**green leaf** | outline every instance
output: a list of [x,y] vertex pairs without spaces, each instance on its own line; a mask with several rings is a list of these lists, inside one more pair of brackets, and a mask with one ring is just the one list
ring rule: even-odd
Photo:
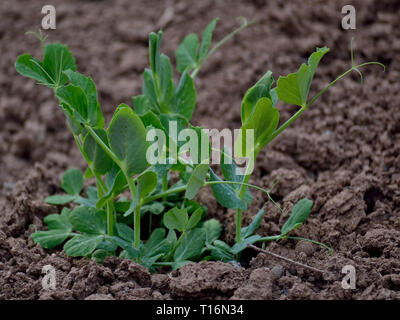
[[93,117],[97,118],[97,110],[95,114],[93,114],[93,110],[89,110],[89,106],[87,98],[85,93],[81,87],[70,84],[67,86],[63,86],[57,89],[55,93],[61,104],[64,107],[69,111],[71,117],[76,121],[83,123],[90,123],[94,121]]
[[49,86],[53,86],[54,82],[43,68],[42,62],[34,58],[29,54],[23,54],[18,57],[15,63],[15,67],[18,72],[22,75],[33,79],[37,81],[42,84]]
[[218,261],[227,262],[235,260],[234,255],[230,252],[231,248],[226,243],[222,241],[216,240],[213,245],[208,245],[207,247],[210,251],[213,259]]
[[185,70],[181,76],[176,92],[176,100],[174,113],[178,114],[184,118],[188,123],[192,117],[195,108],[196,102],[196,91],[192,77]]
[[44,222],[45,222],[49,230],[63,230],[67,232],[71,232],[72,230],[72,225],[69,220],[69,215],[71,211],[67,208],[63,208],[61,214],[52,214],[48,215],[44,218]]
[[144,213],[149,212],[153,214],[158,215],[164,211],[165,207],[161,202],[154,202],[154,203],[143,205],[141,208],[141,213]]
[[41,246],[46,249],[50,249],[55,247],[65,241],[71,234],[70,232],[62,229],[53,229],[55,230],[43,231],[38,231],[32,234],[32,236],[31,236],[35,243],[40,243]]
[[[220,165],[222,173],[226,181],[243,182],[245,176],[241,172],[239,168],[236,165],[234,161],[227,148],[224,148],[222,152],[221,151],[221,156]],[[252,196],[248,187],[246,187],[245,197],[244,200],[250,205],[252,201]],[[241,187],[241,185],[237,184],[238,185],[232,184],[231,187],[236,190],[238,194]],[[232,161],[228,161],[229,158]]]
[[55,87],[65,84],[68,80],[67,76],[63,72],[69,69],[75,71],[76,67],[75,60],[67,46],[56,43],[54,44],[47,44],[44,51],[43,67],[54,81]]
[[[239,198],[234,188],[227,184],[210,184],[211,188],[216,199],[221,205],[227,208],[246,210],[247,209],[247,205],[245,201]],[[223,181],[210,169],[210,177],[209,181]]]
[[206,235],[205,230],[198,228],[191,230],[185,234],[177,248],[174,254],[174,261],[177,262],[194,259],[198,258],[202,254],[206,239]]
[[[89,132],[84,139],[83,148],[86,154],[93,164],[93,168],[95,172],[103,175],[104,174],[110,171],[113,165],[113,161],[112,160],[103,149],[96,141]],[[105,130],[101,128],[95,130],[96,133],[104,143],[108,146],[108,139],[107,134]]]
[[208,163],[202,163],[195,167],[192,174],[189,179],[186,190],[185,195],[186,198],[190,200],[194,198],[200,189],[204,184],[209,167]]
[[102,241],[104,237],[100,235],[79,235],[75,236],[67,242],[66,242],[64,246],[64,250],[68,256],[76,257],[81,256],[86,256],[92,253],[96,248]]
[[177,71],[182,72],[187,68],[188,71],[192,69],[196,68],[198,60],[198,52],[199,42],[197,34],[190,34],[185,37],[181,44],[179,46],[175,53],[175,55],[177,62]]
[[205,232],[206,234],[206,243],[209,244],[213,243],[216,240],[220,237],[222,229],[221,223],[217,220],[215,219],[211,219],[204,222],[201,227]]
[[231,251],[233,254],[237,254],[245,249],[246,249],[249,244],[252,244],[259,240],[262,237],[259,235],[254,235],[252,236],[251,236],[242,240],[243,241],[239,243],[235,243],[231,249]]
[[242,228],[241,232],[242,236],[242,237],[246,238],[250,236],[254,233],[256,229],[258,229],[261,223],[264,212],[264,208],[263,208],[259,210],[259,211],[254,217],[251,222],[247,227]]
[[90,234],[105,234],[106,230],[106,225],[100,215],[95,209],[83,206],[81,206],[74,209],[70,214],[70,220],[75,230],[85,233]]
[[127,225],[123,223],[116,223],[116,227],[118,235],[123,239],[131,243],[133,243],[134,239],[134,232],[132,228],[131,228]]
[[160,49],[162,41],[163,32],[160,30],[157,34],[153,32],[152,31],[149,35],[149,55],[150,65],[151,69],[155,71],[160,58]]
[[82,189],[83,189],[83,185],[84,181],[82,172],[78,169],[70,169],[63,174],[61,187],[69,194],[72,195],[79,195]]
[[128,258],[132,259],[136,259],[139,255],[139,250],[133,247],[132,242],[129,242],[124,240],[119,237],[115,236],[111,236],[113,237],[107,237],[107,239],[119,246],[124,250],[125,250]]
[[[254,150],[256,156],[260,150],[268,143],[269,136],[274,132],[278,125],[279,121],[279,112],[277,108],[272,106],[272,101],[268,98],[260,98],[255,107],[242,126],[235,144],[235,152],[239,152],[239,156],[244,156],[249,157]],[[254,147],[249,150],[250,154],[246,154],[246,130],[250,130],[254,129]]]
[[163,217],[164,225],[169,229],[174,229],[178,231],[183,232],[185,229],[187,225],[188,221],[188,214],[185,208],[180,208],[174,207],[164,214],[164,219]]
[[114,252],[105,250],[103,249],[98,249],[92,253],[92,259],[95,259],[98,263],[102,263],[105,258],[109,256],[114,256],[115,254]]
[[147,166],[146,153],[148,144],[146,140],[146,131],[140,119],[128,105],[121,104],[118,108],[113,117],[108,128],[108,135],[110,147],[117,157],[117,158],[123,162],[124,169],[129,176],[140,173],[145,170]]
[[144,246],[146,252],[150,252],[156,248],[158,244],[162,242],[165,238],[165,236],[166,232],[164,228],[158,228],[154,229]]
[[45,202],[49,204],[58,205],[66,204],[75,200],[78,197],[75,195],[70,195],[67,194],[63,195],[56,195],[50,196],[45,198]]
[[200,221],[202,217],[203,212],[202,208],[198,208],[190,217],[187,224],[185,228],[186,232],[188,230],[190,230],[196,227]]
[[306,105],[312,80],[319,62],[326,53],[329,52],[329,48],[324,47],[322,48],[317,48],[315,52],[311,54],[308,60],[308,64],[303,63],[296,73],[292,73],[284,77],[281,77],[278,79],[276,91],[278,98],[284,102],[297,105],[302,107]]
[[77,86],[81,88],[86,97],[87,104],[88,108],[88,119],[90,125],[99,128],[104,128],[104,117],[101,110],[100,105],[98,101],[98,95],[96,87],[91,77],[87,77],[78,72],[75,72],[71,70],[67,70],[63,72],[65,73],[69,79],[72,85]]
[[285,235],[292,231],[293,229],[297,228],[302,225],[307,218],[311,211],[312,205],[313,205],[313,201],[306,198],[299,200],[293,207],[289,218],[286,222],[282,227],[281,231],[282,235]]
[[156,78],[158,79],[159,97],[159,102],[161,109],[165,112],[170,110],[170,104],[175,92],[175,87],[172,75],[172,68],[171,63],[169,57],[164,54],[160,54],[159,61],[156,67]]
[[165,238],[165,229],[161,228],[156,228],[152,233],[149,239],[142,248],[143,248],[143,260],[147,260],[147,264],[152,264],[160,258],[166,254],[172,249],[172,245],[170,241]]
[[253,111],[259,99],[264,97],[272,99],[270,93],[271,87],[274,81],[271,71],[268,71],[254,86],[247,90],[242,101],[241,110],[241,115],[242,123],[245,123],[247,119]]
[[147,196],[153,192],[157,185],[157,174],[153,171],[148,171],[138,177],[138,182],[137,187],[138,195],[139,199],[143,199]]
[[150,101],[148,97],[145,95],[140,95],[132,97],[134,111],[140,116],[152,110],[152,106]]
[[33,79],[49,87],[58,87],[64,85],[68,80],[67,76],[62,72],[69,69],[76,70],[75,60],[72,55],[67,46],[56,43],[54,44],[47,44],[44,51],[44,57],[43,62],[34,58],[29,54],[25,54],[18,57],[15,66],[16,70],[22,75]]
[[145,69],[144,73],[143,74],[143,86],[142,90],[144,97],[145,95],[150,102],[151,108],[155,113],[159,113],[160,112],[156,92],[154,85],[154,81],[152,71],[149,69]]
[[204,30],[202,34],[202,40],[199,51],[199,55],[198,59],[200,63],[206,58],[211,44],[213,31],[214,31],[218,18],[215,18],[214,20],[210,22],[206,28]]

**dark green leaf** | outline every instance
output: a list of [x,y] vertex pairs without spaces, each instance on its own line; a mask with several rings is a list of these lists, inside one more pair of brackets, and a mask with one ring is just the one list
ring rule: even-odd
[[75,195],[70,195],[67,194],[63,195],[56,195],[50,196],[45,198],[45,202],[49,204],[59,205],[66,204],[75,200],[78,197]]
[[61,214],[51,214],[45,217],[44,221],[48,227],[49,230],[63,230],[67,232],[71,232],[72,230],[72,225],[69,220],[69,215],[71,211],[67,208],[63,208]]
[[269,136],[274,132],[278,125],[279,121],[279,112],[277,108],[272,106],[272,101],[268,98],[260,98],[258,101],[252,112],[243,124],[238,137],[235,143],[235,152],[239,152],[239,156],[252,156],[247,154],[246,145],[246,130],[253,129],[254,131],[254,149],[250,148],[249,153],[253,152],[257,155],[260,150],[268,143]]
[[[227,148],[224,148],[222,152],[221,151],[221,156],[220,165],[222,173],[226,181],[243,182],[244,176],[240,170],[236,165],[234,161]],[[250,205],[252,201],[252,196],[248,187],[246,189],[244,200]],[[242,185],[236,184],[238,185],[232,184],[232,188],[238,193]]]
[[[113,165],[113,161],[112,160],[103,149],[89,133],[84,139],[83,148],[89,159],[93,162],[93,169],[98,173],[102,175],[110,171]],[[106,131],[103,129],[95,129],[96,133],[104,143],[108,146],[108,140]]]
[[116,223],[116,227],[119,237],[131,243],[135,242],[134,241],[134,232],[132,228],[131,228],[127,225],[123,223]]
[[241,232],[243,238],[246,238],[250,236],[254,233],[256,229],[258,229],[261,223],[264,212],[264,208],[262,208],[254,217],[251,222],[247,227],[242,228]]
[[203,211],[202,208],[198,208],[190,217],[187,224],[185,228],[185,230],[190,230],[196,227],[197,225],[200,221],[201,220]]
[[38,231],[32,234],[32,239],[33,239],[35,243],[40,243],[40,244],[43,248],[50,249],[55,247],[65,241],[72,234],[68,231],[66,231],[62,229],[53,229],[55,230],[45,231]]
[[98,212],[95,209],[87,207],[81,206],[74,209],[70,214],[70,220],[75,230],[85,233],[92,234],[105,234],[106,228],[105,223]]
[[189,260],[198,258],[202,254],[206,239],[206,234],[204,230],[199,228],[194,229],[187,232],[180,243],[177,248],[174,254],[174,261],[177,262]]
[[138,195],[140,199],[144,199],[147,196],[153,192],[157,185],[157,175],[155,172],[151,171],[147,171],[138,178],[138,183],[137,187]]
[[204,30],[202,34],[202,40],[199,51],[199,57],[198,57],[200,64],[205,59],[208,53],[211,44],[213,31],[214,31],[218,18],[215,18],[214,20],[210,22],[206,28]]
[[308,97],[311,84],[317,67],[319,62],[326,53],[329,52],[329,48],[324,47],[322,48],[317,48],[315,52],[311,54],[308,60],[308,64],[303,63],[296,73],[292,73],[284,77],[281,77],[278,79],[276,91],[278,98],[284,102],[301,106],[305,106],[307,102]]
[[241,114],[242,124],[246,122],[247,118],[251,115],[259,99],[263,97],[270,98],[271,100],[270,90],[274,80],[272,76],[272,72],[268,71],[254,86],[248,89],[242,101],[241,110]]
[[235,243],[231,249],[231,251],[233,254],[237,254],[245,249],[246,249],[249,244],[252,244],[259,240],[262,237],[258,235],[254,235],[247,238],[245,238],[239,243]]
[[81,191],[83,188],[83,176],[82,172],[78,169],[70,169],[63,174],[61,187],[69,194],[74,195],[79,195]]
[[204,184],[209,167],[208,163],[201,164],[197,165],[193,171],[193,172],[189,179],[186,190],[185,197],[190,200],[194,198],[200,189]]
[[183,72],[187,68],[188,71],[192,69],[196,68],[198,60],[198,52],[199,42],[197,34],[190,34],[186,36],[176,51],[175,54],[177,62],[177,68],[179,72]]
[[174,207],[164,214],[164,219],[163,219],[165,226],[169,229],[174,229],[178,231],[183,232],[185,229],[187,225],[188,221],[188,214],[185,208],[180,208]]
[[88,108],[88,120],[90,125],[99,128],[104,128],[104,117],[101,110],[100,105],[98,101],[98,96],[96,87],[91,77],[87,77],[83,75],[78,72],[75,72],[71,70],[66,70],[64,73],[67,75],[72,85],[80,87],[84,93],[86,97]]
[[[246,210],[247,206],[245,201],[240,199],[237,194],[235,189],[231,185],[225,184],[211,184],[211,188],[216,199],[221,205],[227,208]],[[209,181],[223,181],[210,169],[210,177]]]
[[185,70],[182,75],[178,86],[176,92],[176,99],[175,108],[174,112],[180,115],[189,122],[192,117],[195,108],[196,102],[196,91],[192,77]]
[[102,249],[98,249],[92,253],[92,259],[95,259],[98,263],[102,263],[105,258],[109,256],[113,256],[116,254],[113,252]]
[[201,227],[205,232],[206,234],[206,243],[209,244],[213,243],[213,242],[219,238],[221,233],[222,229],[221,223],[217,220],[215,219],[211,219],[206,221],[205,221]]
[[139,173],[145,170],[147,166],[146,153],[148,144],[146,140],[146,131],[140,119],[129,106],[122,104],[118,108],[113,117],[108,128],[108,136],[111,149],[114,152],[118,159],[122,161],[124,168],[129,176]]
[[47,44],[44,51],[44,60],[42,62],[28,54],[26,54],[19,56],[15,64],[16,70],[22,75],[26,77],[32,78],[49,87],[58,87],[65,84],[68,80],[67,76],[62,72],[69,69],[74,70],[76,69],[75,61],[67,46],[56,43],[54,44]]
[[282,227],[281,231],[282,235],[286,235],[287,234],[294,229],[297,228],[302,225],[307,218],[311,211],[312,205],[313,205],[313,201],[306,198],[299,200],[293,207],[289,218],[286,222]]
[[100,235],[79,235],[75,236],[67,242],[66,242],[64,246],[64,250],[68,256],[76,257],[81,256],[86,256],[92,253],[96,248],[102,241],[104,237]]
[[54,85],[56,86],[64,85],[68,80],[67,76],[63,72],[69,69],[75,72],[76,68],[75,60],[67,46],[57,43],[52,44],[47,44],[44,52],[43,67],[54,81]]

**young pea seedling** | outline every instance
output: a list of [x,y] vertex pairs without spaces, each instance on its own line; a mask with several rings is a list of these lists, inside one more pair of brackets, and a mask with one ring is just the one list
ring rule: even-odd
[[[181,159],[181,152],[174,156],[183,161],[177,163],[167,153],[180,143],[172,139],[167,141],[163,163],[150,164],[146,156],[149,146],[146,136],[150,129],[159,129],[171,138],[168,125],[171,121],[176,122],[179,131],[187,127],[194,129],[201,136],[205,134],[201,127],[192,127],[190,123],[196,104],[196,94],[194,80],[203,64],[217,48],[251,23],[244,20],[242,25],[211,48],[212,35],[218,19],[214,19],[203,31],[201,42],[195,33],[187,36],[176,51],[177,68],[181,75],[178,84],[174,83],[172,67],[169,57],[161,53],[162,31],[149,35],[149,56],[150,68],[144,70],[142,95],[133,97],[134,109],[125,104],[118,105],[107,128],[101,110],[96,87],[92,79],[77,72],[74,58],[66,46],[57,43],[44,45],[44,39],[40,36],[44,59],[39,60],[28,54],[20,55],[15,64],[17,72],[52,89],[65,115],[75,141],[87,164],[87,169],[83,175],[79,169],[71,169],[63,174],[61,187],[67,193],[46,198],[46,202],[57,205],[63,205],[73,202],[79,205],[71,209],[63,208],[61,214],[51,214],[44,219],[49,230],[35,232],[31,237],[45,248],[53,248],[64,243],[63,249],[70,257],[89,256],[101,261],[108,256],[116,255],[133,260],[153,270],[159,266],[170,266],[175,269],[190,261],[215,259],[225,261],[236,259],[241,251],[254,242],[290,238],[289,233],[304,222],[311,210],[312,201],[305,199],[299,201],[293,208],[289,219],[282,228],[281,235],[267,237],[253,234],[261,222],[264,209],[260,210],[249,226],[242,228],[242,214],[252,200],[249,188],[254,188],[265,192],[269,201],[273,201],[268,191],[248,183],[250,178],[250,170],[238,176],[236,164],[221,162],[221,169],[226,181],[219,178],[210,167],[209,160],[197,163]],[[307,104],[308,93],[318,62],[329,49],[321,48],[311,55],[308,64],[303,64],[297,72],[286,77],[280,77],[276,87],[272,88],[273,80],[271,71],[267,72],[245,95],[242,104],[242,133],[237,140],[235,149],[241,150],[246,140],[245,128],[255,131],[255,147],[242,155],[250,159],[251,169],[259,152],[313,103],[333,84],[348,73],[372,62],[355,66],[352,59],[352,68],[331,83]],[[218,202],[224,207],[237,209],[236,222],[236,242],[232,247],[219,240],[222,228],[216,219],[204,220],[206,208],[193,200],[200,188],[210,186]],[[300,105],[298,112],[278,128],[279,114],[276,106],[278,99],[284,102]],[[95,180],[97,186],[86,189],[86,196],[81,196],[84,178]],[[148,218],[149,234],[147,241],[142,241],[142,222]],[[172,171],[180,177],[173,185],[171,175]],[[221,154],[221,160],[231,156],[225,149]],[[125,198],[125,191],[129,191],[130,199]]]

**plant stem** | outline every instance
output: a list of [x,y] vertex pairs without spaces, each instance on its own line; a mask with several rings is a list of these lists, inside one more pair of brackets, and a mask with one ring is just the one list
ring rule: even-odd
[[110,199],[112,200],[107,201],[106,210],[107,208],[107,233],[109,236],[113,236],[114,234],[115,219],[114,208],[114,199]]
[[226,36],[221,40],[208,52],[206,56],[200,63],[193,71],[190,76],[194,79],[197,75],[200,70],[203,63],[221,46],[226,42],[229,40],[238,33],[240,32],[247,27],[254,23],[254,20],[249,22],[245,18],[241,17],[240,18],[243,22],[242,21],[242,25]]
[[299,262],[293,260],[282,256],[272,252],[259,248],[253,245],[248,245],[248,247],[254,250],[271,256],[285,261],[290,263],[301,267],[313,271],[320,273],[328,273],[330,272],[326,271],[309,266]]
[[140,245],[141,229],[140,229],[141,227],[140,222],[141,224],[140,218],[141,220],[140,209],[141,208],[140,204],[138,204],[135,209],[134,214],[134,244],[133,244],[136,249],[139,249]]
[[185,184],[184,186],[173,188],[168,190],[164,192],[159,193],[155,195],[150,196],[144,199],[143,198],[142,204],[146,204],[160,198],[166,197],[169,195],[176,193],[185,191],[187,187]]
[[[136,207],[134,211],[134,242],[133,244],[136,249],[138,249],[140,245],[140,232],[141,234],[140,225],[140,211],[141,203],[136,206]],[[132,201],[135,201],[136,195],[136,189],[134,181],[132,179],[122,167],[121,169],[123,172],[128,183],[129,188],[131,193]]]
[[291,236],[287,236],[288,239],[299,240],[301,240],[309,242],[320,246],[328,250],[330,255],[332,254],[333,250],[333,249],[325,244],[311,239],[299,237]]

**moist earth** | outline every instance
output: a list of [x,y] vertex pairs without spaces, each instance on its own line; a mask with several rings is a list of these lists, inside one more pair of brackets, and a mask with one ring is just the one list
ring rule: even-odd
[[[66,43],[77,58],[78,70],[92,76],[97,85],[103,109],[108,120],[119,103],[131,103],[131,96],[140,94],[143,69],[148,65],[147,37],[149,32],[162,27],[165,33],[162,50],[172,57],[175,48],[188,32],[200,32],[215,16],[220,18],[215,34],[217,41],[237,26],[236,16],[243,16],[257,21],[218,50],[205,65],[197,78],[198,102],[192,123],[209,128],[238,128],[240,124],[240,102],[245,91],[270,68],[275,75],[293,73],[317,46],[326,45],[332,49],[319,66],[311,91],[312,96],[350,66],[349,46],[351,37],[355,37],[356,58],[358,62],[376,60],[386,64],[386,73],[376,66],[364,68],[364,83],[362,87],[356,74],[340,81],[260,154],[251,183],[267,187],[280,180],[272,195],[284,210],[284,214],[267,202],[266,195],[253,191],[254,202],[243,218],[248,223],[262,205],[267,206],[259,234],[272,235],[279,231],[294,203],[305,196],[315,201],[309,220],[294,234],[332,245],[333,253],[308,242],[288,240],[267,244],[267,250],[326,271],[320,274],[250,250],[241,265],[216,262],[189,263],[177,271],[162,270],[154,274],[133,262],[113,257],[100,264],[94,261],[67,257],[61,250],[44,250],[29,237],[37,229],[43,229],[43,217],[62,209],[44,203],[44,197],[60,191],[60,175],[69,167],[84,168],[84,163],[65,124],[64,117],[51,91],[17,74],[13,66],[16,56],[27,51],[38,57],[41,49],[37,40],[23,33],[39,29],[42,17],[41,8],[49,1],[5,0],[0,2],[0,124],[0,299],[308,299],[400,299],[400,108],[400,30],[398,26],[400,7],[399,0],[351,0],[357,11],[357,30],[347,31],[341,29],[341,8],[349,1],[249,1],[156,1],[152,0],[78,1],[51,1],[57,11],[57,29],[48,32],[50,41]],[[224,226],[223,239],[231,244],[234,238],[234,212],[218,206],[209,189],[203,189],[196,199],[208,207],[208,216],[219,219]],[[42,289],[42,267],[49,264],[56,269],[56,290]],[[342,289],[342,267],[353,265],[356,271],[356,289]],[[296,111],[295,106],[279,105],[283,121]]]

